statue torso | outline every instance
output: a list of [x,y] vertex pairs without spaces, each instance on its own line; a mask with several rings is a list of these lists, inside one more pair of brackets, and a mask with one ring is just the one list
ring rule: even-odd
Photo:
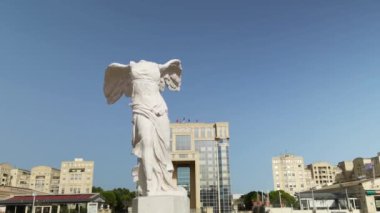
[[146,108],[152,111],[156,114],[160,114],[161,115],[167,112],[167,107],[161,94],[159,89],[159,85],[161,76],[158,64],[151,62],[141,61],[137,63],[131,63],[131,76],[133,89],[132,94],[132,107]]

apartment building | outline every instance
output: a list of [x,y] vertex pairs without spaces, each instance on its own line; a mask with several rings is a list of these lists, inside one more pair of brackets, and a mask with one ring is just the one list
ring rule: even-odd
[[327,162],[316,162],[307,166],[307,167],[311,172],[312,178],[314,182],[315,186],[320,186],[320,187],[333,184],[336,180],[336,176],[341,173],[341,172],[340,168],[331,164]]
[[15,168],[11,170],[11,175],[10,186],[22,188],[29,188],[31,172],[27,170],[16,168]]
[[358,157],[353,160],[353,166],[354,164],[353,173],[353,179],[363,179],[369,176],[371,176],[372,172],[372,168],[369,168],[369,165],[373,164],[371,158],[366,158]]
[[380,151],[376,156],[368,158],[366,158],[358,157],[351,161],[343,161],[338,163],[338,167],[342,170],[342,174],[339,177],[339,182],[344,182],[356,180],[368,179],[376,177],[380,177]]
[[337,166],[341,171],[341,173],[339,174],[337,174],[336,181],[337,182],[339,183],[353,180],[353,172],[354,166],[353,161],[340,161]]
[[86,161],[81,158],[75,158],[74,161],[61,161],[61,172],[59,190],[59,194],[78,194],[91,193],[92,191],[93,183],[94,161]]
[[30,177],[29,188],[37,191],[46,192],[44,193],[58,194],[59,186],[60,174],[60,170],[51,167],[45,166],[36,166],[31,169],[31,173]]
[[12,165],[11,165],[7,163],[0,163],[0,186],[9,186],[10,182],[11,172],[12,167],[13,169]]
[[304,161],[303,157],[290,154],[286,154],[278,156],[272,158],[272,167],[274,186],[274,190],[283,190],[291,194],[309,189],[311,186],[311,171],[305,168]]
[[373,167],[374,172],[373,172],[376,177],[380,177],[380,153],[379,151],[375,157],[372,157],[372,161]]

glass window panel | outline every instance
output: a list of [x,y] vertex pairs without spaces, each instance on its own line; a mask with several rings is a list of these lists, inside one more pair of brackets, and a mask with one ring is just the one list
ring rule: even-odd
[[189,135],[177,135],[176,138],[176,150],[191,150],[191,136]]
[[199,128],[194,128],[194,136],[195,138],[199,138]]
[[205,128],[203,128],[205,127],[201,128],[201,138],[205,138]]

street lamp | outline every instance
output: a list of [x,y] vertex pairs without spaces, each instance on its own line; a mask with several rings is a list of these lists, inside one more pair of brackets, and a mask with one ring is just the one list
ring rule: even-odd
[[36,194],[34,191],[32,194],[33,198],[32,207],[32,213],[35,213],[35,208],[34,205],[35,207],[35,202]]
[[311,190],[312,194],[313,206],[313,212],[316,212],[315,200],[314,193],[314,187],[312,187]]

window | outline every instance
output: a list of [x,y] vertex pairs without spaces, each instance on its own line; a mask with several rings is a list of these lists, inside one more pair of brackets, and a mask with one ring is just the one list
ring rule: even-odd
[[176,138],[176,150],[191,150],[191,136],[189,135],[177,135]]
[[206,137],[209,138],[211,137],[211,132],[213,131],[209,128],[207,128],[206,131]]
[[199,128],[194,128],[194,136],[195,138],[199,138]]
[[204,138],[205,138],[205,129],[203,126],[201,129],[201,136],[199,137]]

